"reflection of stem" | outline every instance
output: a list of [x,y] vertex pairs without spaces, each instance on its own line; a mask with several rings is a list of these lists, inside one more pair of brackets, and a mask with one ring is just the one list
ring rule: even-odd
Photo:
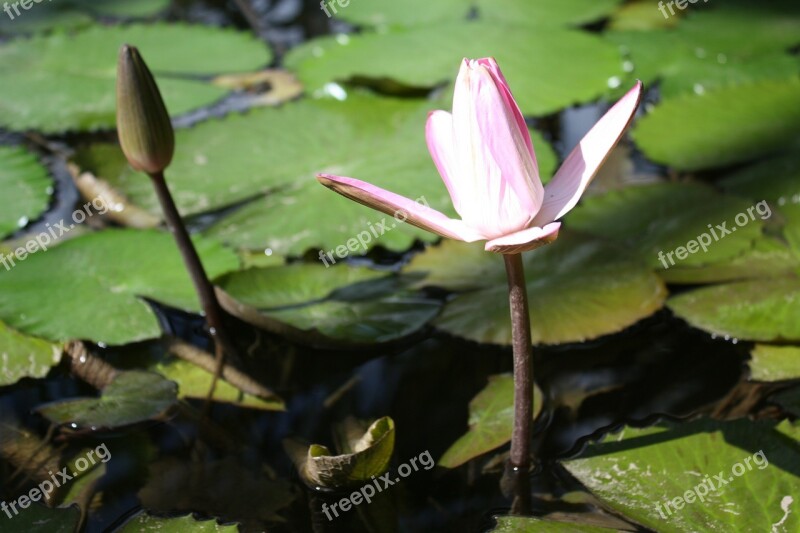
[[210,333],[215,343],[216,368],[208,396],[208,402],[212,398],[218,380],[221,374],[225,360],[226,352],[233,346],[228,340],[224,324],[224,315],[213,288],[187,231],[182,221],[164,178],[163,172],[158,172],[150,175],[162,208],[167,224],[175,239],[182,256],[185,265],[190,274],[203,309]]
[[511,442],[510,459],[512,467],[519,469],[526,475],[530,465],[530,449],[533,403],[533,378],[531,336],[527,294],[522,256],[518,253],[504,255],[505,264],[508,277],[509,298],[512,326],[514,392],[514,423]]

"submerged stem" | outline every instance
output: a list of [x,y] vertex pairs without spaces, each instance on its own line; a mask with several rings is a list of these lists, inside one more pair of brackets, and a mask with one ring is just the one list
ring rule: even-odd
[[512,466],[526,473],[530,465],[530,447],[533,412],[533,379],[532,348],[528,302],[523,263],[521,253],[504,255],[505,264],[508,277],[509,299],[512,327],[513,364],[514,386],[514,423],[511,442],[510,461]]
[[216,365],[214,376],[209,393],[209,399],[213,396],[213,392],[223,369],[226,353],[231,346],[225,330],[224,315],[212,285],[209,280],[195,248],[179,214],[164,178],[163,172],[150,174],[153,183],[168,226],[176,241],[186,267],[191,277],[203,309],[210,333],[215,343]]

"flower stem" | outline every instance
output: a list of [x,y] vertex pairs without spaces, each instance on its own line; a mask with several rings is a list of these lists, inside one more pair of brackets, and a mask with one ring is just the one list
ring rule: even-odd
[[163,172],[157,172],[150,175],[152,181],[168,226],[174,237],[183,259],[185,265],[191,277],[202,306],[210,333],[215,344],[215,355],[216,367],[211,387],[209,392],[208,401],[212,398],[215,387],[223,368],[226,354],[232,346],[227,335],[224,323],[224,314],[218,300],[214,289],[209,280],[195,248],[179,214],[176,206],[164,178]]
[[514,392],[514,423],[511,442],[510,461],[513,467],[526,472],[530,466],[530,449],[533,406],[533,379],[532,348],[528,302],[523,263],[521,253],[503,255],[508,279],[509,299],[512,327]]

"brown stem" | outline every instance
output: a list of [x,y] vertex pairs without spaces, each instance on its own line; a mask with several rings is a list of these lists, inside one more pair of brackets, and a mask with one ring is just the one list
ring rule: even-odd
[[211,387],[209,393],[209,398],[211,398],[223,368],[226,353],[231,346],[224,325],[224,314],[194,246],[179,214],[164,178],[163,172],[150,174],[153,183],[168,226],[176,241],[186,267],[189,272],[201,303],[210,332],[215,344],[216,367]]
[[509,298],[512,326],[513,365],[514,385],[514,423],[511,442],[510,461],[513,467],[526,472],[530,466],[530,448],[533,405],[533,382],[532,349],[529,310],[522,257],[519,253],[504,255],[505,264],[508,278]]

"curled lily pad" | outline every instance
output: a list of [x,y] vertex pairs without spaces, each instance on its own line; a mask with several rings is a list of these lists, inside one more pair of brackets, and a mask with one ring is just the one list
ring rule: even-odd
[[162,415],[177,402],[177,385],[156,373],[134,371],[121,372],[102,391],[100,397],[62,400],[39,407],[37,411],[55,424],[68,425],[76,429],[106,429],[130,425],[152,419]]
[[[662,282],[647,266],[621,249],[605,242],[575,233],[563,232],[554,243],[524,254],[526,279],[528,288],[533,343],[554,344],[583,341],[622,330],[659,309],[666,298],[666,290]],[[476,289],[458,294],[448,303],[433,325],[451,334],[483,343],[511,344],[511,327],[508,311],[507,281],[502,258],[484,251],[482,244],[472,245],[445,240],[441,245],[415,257],[405,272],[427,275],[421,283],[453,290]]]
[[[443,455],[438,464],[443,467],[454,468],[472,459],[501,446],[510,441],[513,428],[514,406],[514,389],[513,376],[509,374],[489,376],[489,384],[471,400],[469,407],[469,431],[455,442]],[[534,419],[542,409],[542,395],[539,387],[534,388]]]
[[703,288],[675,296],[668,301],[668,305],[674,313],[694,326],[717,335],[746,340],[753,340],[767,342],[800,340],[800,280],[794,276],[744,281]]
[[682,424],[664,423],[654,427],[642,429],[626,427],[622,431],[588,447],[579,458],[565,462],[566,468],[610,508],[646,527],[664,533],[682,533],[688,531],[704,531],[714,528],[733,531],[778,531],[786,533],[800,529],[800,514],[793,512],[800,496],[800,442],[800,427],[787,422],[780,424],[742,420],[726,422],[700,420]]
[[141,511],[125,522],[120,528],[116,530],[116,533],[139,533],[143,531],[158,531],[164,533],[181,533],[189,531],[200,533],[236,533],[240,530],[236,524],[222,526],[215,520],[199,520],[190,515],[179,517],[157,517]]
[[[53,186],[46,169],[40,165],[34,156],[22,148],[16,147],[0,147],[0,187],[3,191],[0,201],[0,238],[25,226],[29,221],[37,218],[44,212],[48,205]],[[4,269],[9,267],[4,261]]]
[[59,363],[62,353],[61,347],[47,341],[19,333],[0,321],[0,386],[12,385],[24,377],[40,378],[46,375],[52,367]]
[[172,114],[177,115],[213,102],[228,92],[201,79],[204,75],[255,69],[268,64],[272,57],[263,44],[249,35],[231,30],[175,24],[108,26],[97,25],[74,34],[58,33],[0,44],[0,76],[5,80],[0,89],[0,125],[12,129],[34,129],[49,132],[111,128],[115,125],[115,84],[117,51],[122,44],[131,43],[139,47],[155,75],[167,106]]
[[362,436],[347,443],[348,450],[340,455],[333,455],[329,449],[322,445],[314,444],[308,447],[303,447],[293,443],[287,443],[287,448],[303,479],[308,484],[328,489],[340,489],[369,482],[373,476],[377,476],[386,471],[394,451],[395,429],[393,420],[387,416],[374,421]]

